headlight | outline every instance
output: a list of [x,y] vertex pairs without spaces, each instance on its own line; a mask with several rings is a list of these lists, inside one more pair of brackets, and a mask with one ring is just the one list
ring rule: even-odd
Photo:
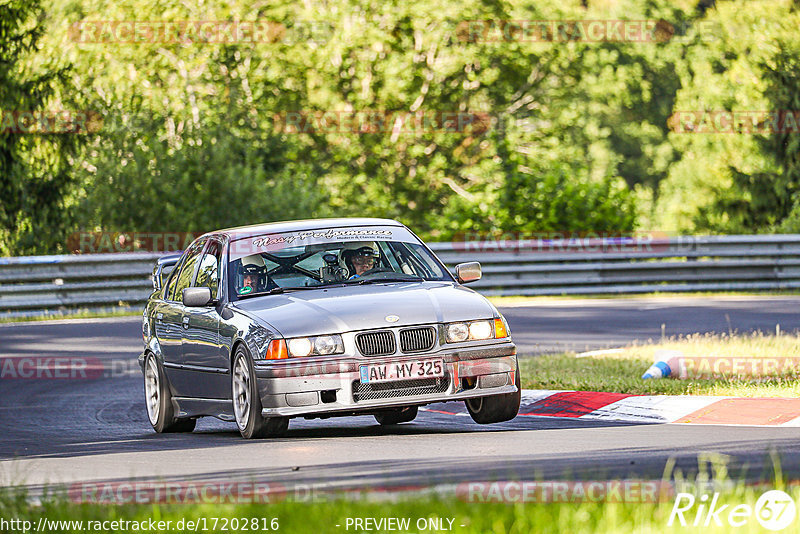
[[287,340],[288,350],[291,357],[301,357],[338,354],[344,353],[344,346],[342,338],[338,333],[333,335],[327,335],[312,337],[295,338]]
[[[324,355],[334,354],[336,352],[337,348],[340,343],[332,336],[320,336],[315,339],[314,344],[314,349],[317,354]],[[341,339],[339,337],[339,342]]]
[[288,340],[288,348],[291,355],[297,357],[302,357],[310,355],[313,349],[313,346],[309,338],[296,338]]
[[498,330],[494,321],[490,320],[480,320],[476,321],[452,323],[446,324],[446,342],[453,343],[471,340],[482,340],[495,338]]
[[467,340],[469,335],[469,331],[468,327],[466,323],[452,323],[447,326],[447,342],[459,342]]
[[476,340],[487,339],[493,337],[493,325],[488,321],[476,321],[469,324],[469,331],[470,339],[478,339]]

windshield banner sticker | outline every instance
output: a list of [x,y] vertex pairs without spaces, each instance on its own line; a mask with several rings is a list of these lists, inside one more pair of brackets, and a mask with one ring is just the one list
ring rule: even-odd
[[401,227],[374,227],[372,228],[334,228],[264,235],[253,238],[248,238],[231,243],[231,255],[237,258],[255,253],[277,251],[282,249],[322,243],[356,241],[394,241],[417,242],[409,231]]
[[310,231],[293,234],[277,236],[266,236],[253,240],[254,247],[267,247],[278,244],[285,244],[290,245],[296,241],[303,240],[303,241],[314,238],[324,238],[328,240],[340,240],[354,238],[361,240],[368,239],[380,239],[382,240],[391,239],[392,235],[391,230],[354,230],[352,229],[340,230],[329,229],[324,231]]

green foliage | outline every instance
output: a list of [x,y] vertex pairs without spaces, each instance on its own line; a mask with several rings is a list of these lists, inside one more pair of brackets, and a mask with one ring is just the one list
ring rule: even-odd
[[48,60],[37,65],[33,60],[48,25],[41,4],[38,0],[5,0],[0,8],[0,115],[4,119],[0,134],[0,256],[15,253],[43,253],[58,247],[58,234],[68,226],[68,219],[63,210],[73,181],[66,159],[76,143],[75,136],[55,133],[33,135],[18,131],[16,117],[21,113],[33,113],[47,110],[46,105],[58,96],[57,90],[66,77],[67,67]]
[[[680,161],[671,167],[668,178],[661,183],[656,219],[663,228],[688,232],[743,233],[773,231],[777,229],[796,231],[795,215],[798,186],[798,150],[800,139],[799,133],[748,133],[739,131],[735,133],[672,133],[675,148],[681,155]],[[685,50],[685,61],[679,63],[681,84],[675,105],[675,111],[799,111],[800,97],[797,66],[800,41],[796,30],[800,17],[796,4],[788,0],[779,2],[763,0],[749,2],[746,10],[734,1],[716,2],[716,8],[706,10],[702,22],[705,28]]]
[[[779,221],[781,231],[800,232],[800,134],[787,132],[778,132],[762,141],[762,150],[773,155],[780,170],[779,178],[772,196],[777,197],[778,212],[782,217]],[[778,52],[762,65],[766,86],[765,93],[773,109],[785,111],[800,110],[800,43],[798,39],[788,40],[777,43]]]
[[[0,51],[13,57],[0,89],[2,108],[94,110],[102,119],[100,130],[85,136],[0,135],[0,194],[9,199],[0,210],[0,254],[62,251],[68,233],[79,230],[140,231],[195,231],[274,220],[328,216],[396,217],[427,238],[450,239],[461,232],[630,231],[638,228],[693,232],[740,232],[800,229],[798,135],[695,135],[670,132],[670,118],[676,110],[798,109],[798,13],[791,1],[752,0],[744,11],[733,1],[660,0],[455,2],[441,5],[415,1],[269,2],[234,0],[212,3],[171,0],[150,5],[137,0],[47,0],[49,19],[36,19],[37,5],[12,2],[0,21],[24,39],[0,38]],[[175,42],[87,42],[73,24],[100,21],[270,21],[276,30],[274,41],[219,44]],[[527,41],[518,39],[476,39],[469,21],[532,20],[618,20],[659,20],[656,42]],[[367,131],[326,126],[321,116],[351,119],[371,112],[391,117],[417,113],[440,120],[447,113],[483,114],[480,123],[469,126],[396,130],[393,123]],[[47,59],[58,57],[60,65],[72,65],[64,85],[65,70]],[[46,239],[31,239],[46,227]]]

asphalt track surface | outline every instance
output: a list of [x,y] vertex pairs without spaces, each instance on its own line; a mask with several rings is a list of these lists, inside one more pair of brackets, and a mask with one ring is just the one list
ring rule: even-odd
[[[626,424],[526,416],[501,424],[480,427],[467,417],[422,410],[415,422],[391,428],[379,427],[371,416],[314,420],[292,419],[287,436],[276,440],[242,441],[234,424],[203,418],[192,434],[157,435],[151,429],[144,409],[142,376],[134,362],[141,349],[140,318],[121,318],[0,325],[0,356],[98,358],[106,372],[97,379],[0,379],[0,486],[23,484],[33,487],[93,480],[188,480],[208,482],[255,481],[299,487],[362,488],[422,486],[488,480],[660,478],[670,458],[675,459],[675,468],[690,478],[705,468],[697,454],[713,455],[727,463],[730,476],[769,481],[772,476],[771,452],[780,457],[785,477],[800,478],[800,428],[782,428],[664,424]],[[716,331],[774,331],[777,323],[783,331],[800,330],[799,297],[680,298],[549,300],[530,305],[502,308],[522,354],[602,348],[661,336],[662,323],[668,335]],[[461,402],[429,407],[464,412]]]

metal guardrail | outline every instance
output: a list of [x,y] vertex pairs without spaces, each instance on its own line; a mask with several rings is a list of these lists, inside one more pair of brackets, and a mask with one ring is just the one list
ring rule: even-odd
[[[783,235],[678,237],[659,239],[638,238],[548,239],[430,243],[430,247],[448,267],[467,261],[481,261],[484,277],[469,286],[488,296],[517,295],[562,295],[702,291],[774,290],[800,289],[800,235]],[[0,316],[25,316],[58,313],[67,314],[75,310],[141,305],[153,290],[149,275],[160,253],[124,253],[0,258]]]
[[488,296],[541,295],[618,294],[660,292],[762,290],[800,289],[800,234],[781,235],[707,236],[684,236],[660,239],[636,238],[603,238],[584,240],[538,240],[498,242],[433,243],[431,247],[448,266],[468,259],[482,262],[484,277],[470,286]]
[[157,253],[124,253],[120,254],[98,254],[43,256],[0,258],[0,317],[19,317],[55,314],[68,314],[77,310],[122,307],[141,304],[148,298],[153,288],[150,277],[155,261],[163,254]]

